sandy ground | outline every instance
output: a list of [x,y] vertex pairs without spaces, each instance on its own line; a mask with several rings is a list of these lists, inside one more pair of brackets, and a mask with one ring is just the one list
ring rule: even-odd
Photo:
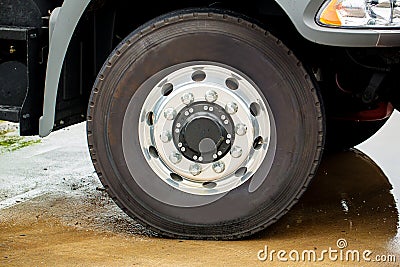
[[0,153],[0,266],[399,266],[400,258],[399,214],[398,207],[400,192],[400,168],[396,154],[400,149],[400,115],[396,112],[387,124],[372,138],[351,151],[325,156],[318,173],[311,186],[298,204],[284,217],[268,229],[246,240],[230,241],[199,241],[168,239],[162,238],[147,230],[123,213],[105,193],[95,174],[86,148],[85,125],[79,124],[54,133],[35,144],[10,152]]

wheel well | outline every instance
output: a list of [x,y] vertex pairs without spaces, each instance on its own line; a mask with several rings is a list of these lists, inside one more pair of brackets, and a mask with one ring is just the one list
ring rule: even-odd
[[279,32],[284,32],[281,27],[292,27],[291,31],[296,32],[285,13],[275,1],[261,1],[243,2],[200,0],[151,2],[143,3],[140,9],[134,1],[116,0],[95,0],[89,6],[80,20],[72,39],[65,57],[63,68],[60,79],[57,97],[56,114],[54,130],[62,128],[85,120],[89,96],[95,79],[103,64],[113,49],[131,32],[151,19],[166,13],[185,8],[218,8],[237,12],[257,21],[262,25],[267,25],[279,38]]
[[104,6],[108,5],[109,7],[117,12],[115,28],[116,32],[120,35],[118,37],[122,38],[144,23],[160,15],[181,9],[190,8],[216,8],[230,10],[257,20],[263,24],[268,16],[282,17],[289,21],[289,19],[279,5],[274,1],[251,0],[251,5],[247,2],[241,1],[236,2],[224,0],[223,1],[203,0],[173,1],[164,1],[155,3],[151,1],[147,3],[143,3],[139,11],[134,3],[122,0],[118,0],[115,5],[115,1],[107,0],[101,0]]
[[[115,0],[97,0],[92,2],[82,17],[72,39],[65,59],[58,92],[55,125],[54,130],[85,120],[89,96],[95,79],[108,56],[117,45],[131,32],[148,21],[156,17],[176,10],[188,8],[216,8],[229,10],[244,15],[269,31],[289,47],[310,72],[315,74],[316,79],[322,90],[322,96],[329,106],[326,114],[340,112],[344,109],[337,111],[337,107],[344,107],[351,110],[357,105],[357,111],[371,109],[371,103],[364,105],[361,101],[360,94],[369,83],[372,75],[380,69],[390,69],[385,88],[382,88],[376,100],[385,100],[399,98],[394,87],[396,75],[399,69],[400,55],[399,49],[361,48],[356,49],[321,45],[309,41],[302,37],[296,29],[287,15],[275,1],[252,0],[251,3],[245,2],[198,0],[178,1],[146,2],[139,8],[133,1]],[[343,96],[334,92],[340,88],[335,79],[335,75],[340,72],[345,73],[343,83],[350,83],[353,94]],[[356,75],[358,82],[355,87],[351,82]],[[363,64],[354,60],[355,55]],[[379,68],[375,69],[370,67],[378,64]]]

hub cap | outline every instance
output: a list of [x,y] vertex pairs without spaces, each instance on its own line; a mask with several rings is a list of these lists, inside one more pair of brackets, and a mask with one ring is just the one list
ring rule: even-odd
[[206,64],[201,64],[188,67],[181,68],[162,78],[160,83],[152,89],[145,102],[141,111],[141,120],[139,124],[139,138],[143,154],[148,158],[148,162],[151,168],[162,180],[179,190],[196,195],[213,195],[229,191],[239,186],[250,178],[262,163],[269,148],[270,126],[270,117],[266,100],[262,97],[257,88],[245,75],[225,66]]
[[234,132],[233,120],[225,110],[217,104],[205,102],[196,102],[182,109],[179,113],[172,126],[174,135],[173,139],[175,147],[179,149],[184,157],[189,160],[204,164],[216,161],[223,158],[229,151],[233,142]]

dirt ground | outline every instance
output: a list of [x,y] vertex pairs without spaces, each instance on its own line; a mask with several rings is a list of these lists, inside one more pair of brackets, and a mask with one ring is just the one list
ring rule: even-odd
[[[366,154],[376,143],[369,146],[363,145],[351,151],[325,155],[318,173],[311,186],[298,204],[284,217],[268,229],[248,239],[235,241],[201,241],[168,239],[160,237],[144,228],[122,212],[105,193],[94,172],[86,150],[84,136],[84,125],[77,125],[58,132],[30,146],[0,154],[0,266],[400,266],[400,243],[398,201],[400,194],[400,173],[395,163],[390,162],[392,169],[384,171],[378,155],[374,161]],[[392,153],[388,146],[385,155]],[[379,142],[378,147],[384,146]]]

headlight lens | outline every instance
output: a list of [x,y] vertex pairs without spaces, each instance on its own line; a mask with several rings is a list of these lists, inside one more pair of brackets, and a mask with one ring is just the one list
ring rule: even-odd
[[329,0],[321,8],[317,16],[317,22],[322,25],[327,26],[361,28],[383,28],[381,27],[389,28],[400,27],[400,0]]

